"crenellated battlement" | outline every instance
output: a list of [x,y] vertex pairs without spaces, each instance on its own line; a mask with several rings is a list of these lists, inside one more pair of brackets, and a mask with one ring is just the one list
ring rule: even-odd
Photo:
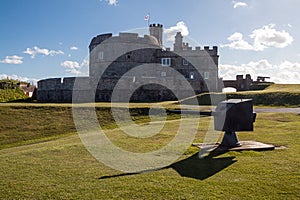
[[[155,38],[160,46],[161,44],[162,46],[162,31],[163,25],[158,23],[158,24],[153,23],[149,25],[150,35],[145,35],[141,38],[138,33],[132,33],[122,32],[118,34],[120,35],[113,36],[112,33],[102,34],[97,36],[93,38],[89,46],[90,50],[90,51],[94,49],[94,47],[100,44],[104,41],[110,38],[112,38],[119,42],[121,40],[134,42],[145,43],[153,44],[157,43],[153,40]],[[211,49],[209,46],[205,46],[202,48],[198,46],[194,48],[190,46],[188,42],[182,42],[182,38],[183,38],[180,32],[178,32],[175,37],[174,50],[175,51],[196,52],[201,52],[205,51],[211,55],[217,55],[218,51],[218,47],[214,45]]]
[[[179,52],[196,53],[208,53],[210,55],[217,55],[218,53],[218,47],[216,46],[211,47],[207,46],[205,46],[202,48],[199,46],[194,47],[194,48],[190,46],[189,47],[189,43],[184,43],[183,41],[182,46],[182,48],[178,48],[178,47],[174,49],[175,52]],[[170,52],[170,48],[166,48],[169,50]]]
[[209,46],[204,46],[204,47],[202,50],[200,46],[196,46],[194,49],[188,45],[190,44],[188,43],[183,42],[182,45],[183,50],[191,50],[195,51],[193,50],[199,51],[203,50],[208,51],[217,52],[218,48],[217,46],[213,46],[211,49]]
[[89,89],[89,77],[65,77],[63,78],[51,78],[45,79],[38,81],[38,89],[41,90],[56,90],[61,89],[72,90],[75,82],[75,80],[81,82],[83,87],[84,87],[87,89]]
[[202,50],[200,46],[196,46],[193,50],[193,47],[189,46],[189,43],[185,42],[183,42],[183,37],[181,33],[182,32],[177,32],[176,37],[175,35],[174,52],[183,52],[200,53],[207,53],[212,56],[214,56],[218,54],[218,48],[217,46],[213,46],[211,50],[209,46],[204,46],[204,47]]
[[162,28],[164,26],[162,24],[158,24],[152,23],[154,24],[150,24],[149,27],[158,27]]

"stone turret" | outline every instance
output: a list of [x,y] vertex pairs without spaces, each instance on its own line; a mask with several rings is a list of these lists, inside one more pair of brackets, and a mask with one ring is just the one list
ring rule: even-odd
[[174,51],[182,51],[183,49],[183,37],[181,33],[182,32],[177,32],[176,36],[175,36]]
[[149,27],[150,35],[155,37],[157,40],[160,46],[162,46],[162,39],[163,29],[163,25],[161,24],[150,24]]

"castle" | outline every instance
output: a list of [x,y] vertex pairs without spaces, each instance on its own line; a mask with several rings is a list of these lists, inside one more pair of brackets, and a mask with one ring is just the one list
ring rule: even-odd
[[[163,48],[163,25],[159,24],[151,24],[149,27],[149,35],[145,35],[141,37],[136,33],[119,33],[118,37],[111,34],[105,34],[99,35],[93,38],[89,46],[89,77],[79,77],[53,78],[38,81],[37,100],[43,102],[71,102],[73,90],[77,90],[84,96],[93,96],[93,100],[98,101],[111,101],[114,90],[118,87],[118,95],[114,98],[118,101],[159,101],[174,100],[186,97],[190,95],[187,91],[186,82],[190,86],[195,94],[209,91],[216,92],[222,89],[222,81],[218,76],[218,59],[219,61],[218,48],[215,46],[211,48],[205,46],[203,49],[199,47],[191,48],[188,43],[183,42],[183,37],[181,33],[177,32],[173,49],[169,48]],[[77,87],[74,88],[75,80]]]

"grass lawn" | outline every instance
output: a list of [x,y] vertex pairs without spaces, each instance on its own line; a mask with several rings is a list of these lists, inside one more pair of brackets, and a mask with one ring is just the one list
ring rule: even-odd
[[[260,152],[229,152],[219,155],[212,155],[200,160],[197,155],[198,149],[191,146],[177,162],[163,169],[150,171],[145,173],[127,174],[111,169],[95,159],[84,147],[75,131],[71,110],[70,106],[32,106],[26,104],[15,106],[0,106],[0,149],[0,199],[222,199],[300,199],[300,136],[300,116],[296,114],[286,114],[266,113],[258,114],[255,124],[255,131],[238,133],[239,140],[253,140],[285,146],[289,148],[279,150]],[[168,125],[162,133],[145,140],[133,138],[119,133],[106,106],[100,106],[96,109],[98,118],[110,139],[123,148],[143,152],[153,150],[170,141],[179,122],[177,115],[168,116]],[[131,107],[132,118],[138,123],[145,123],[149,122],[147,105],[137,108]],[[193,142],[202,142],[206,130],[211,118],[206,116],[200,120],[199,130]]]
[[267,92],[282,92],[299,93],[300,91],[300,84],[275,84],[271,85],[267,88],[264,90],[262,91]]
[[281,106],[296,107],[300,105],[300,84],[273,84],[263,90],[257,90],[240,92],[226,93],[202,93],[195,96],[191,97],[181,100],[182,104],[191,104],[196,97],[200,105],[212,105],[211,98],[215,99],[213,100],[217,103],[226,99],[253,99],[253,103],[256,105],[271,106]]

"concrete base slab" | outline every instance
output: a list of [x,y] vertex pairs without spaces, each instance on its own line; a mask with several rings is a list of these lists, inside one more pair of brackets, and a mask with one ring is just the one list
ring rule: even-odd
[[250,141],[239,141],[241,145],[241,146],[236,147],[232,147],[232,148],[219,145],[218,144],[214,145],[208,145],[198,144],[193,144],[193,146],[195,146],[201,149],[206,148],[209,146],[210,151],[243,151],[250,150],[259,151],[274,150],[275,148],[275,146],[270,144],[260,143],[262,142]]

